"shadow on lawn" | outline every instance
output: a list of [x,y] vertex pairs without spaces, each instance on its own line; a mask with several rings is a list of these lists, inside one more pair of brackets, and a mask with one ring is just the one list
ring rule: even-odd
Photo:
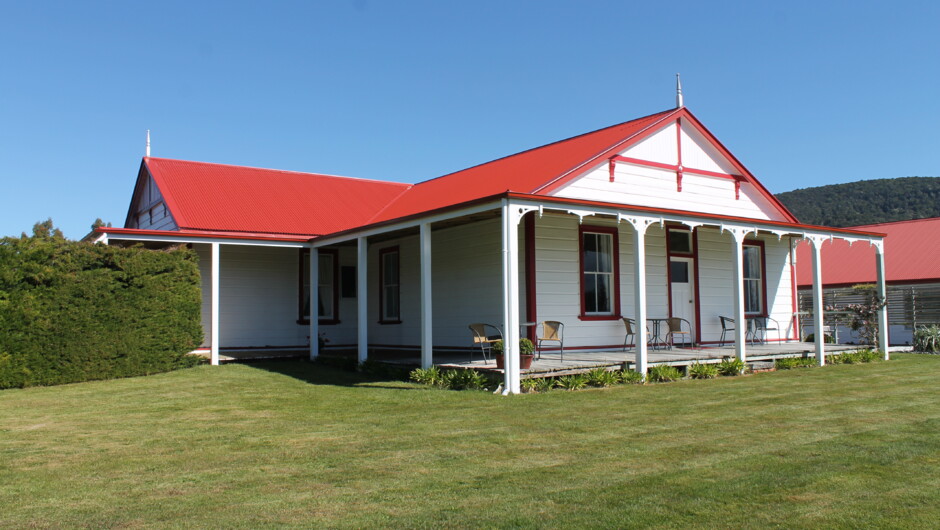
[[363,372],[355,371],[351,366],[347,368],[332,365],[327,363],[304,360],[291,359],[287,360],[269,360],[242,364],[254,368],[287,376],[310,384],[352,387],[364,387],[403,390],[422,390],[422,387],[398,384],[407,381],[408,373],[403,370],[393,370],[373,372]]

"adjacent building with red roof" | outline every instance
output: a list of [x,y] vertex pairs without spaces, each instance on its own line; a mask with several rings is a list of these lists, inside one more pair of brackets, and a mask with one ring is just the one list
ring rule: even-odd
[[[364,361],[373,347],[420,350],[422,366],[430,366],[440,351],[487,352],[471,339],[468,324],[487,322],[499,326],[507,346],[506,389],[518,393],[520,372],[516,364],[518,335],[542,336],[544,322],[563,324],[563,343],[552,342],[543,355],[570,359],[572,354],[621,349],[634,342],[633,366],[645,372],[649,346],[675,336],[697,345],[733,344],[738,357],[746,358],[748,330],[775,322],[774,342],[798,341],[795,248],[800,240],[846,239],[881,248],[883,234],[877,229],[851,230],[802,225],[686,107],[681,106],[487,162],[458,172],[411,184],[146,157],[141,164],[124,228],[98,228],[98,240],[118,244],[141,242],[147,245],[188,244],[199,254],[203,276],[205,345],[216,363],[220,351],[240,348],[309,349],[312,357],[319,354],[318,336],[325,336],[332,347],[354,347]],[[686,333],[668,336],[658,322],[679,318]],[[643,324],[625,338],[624,319],[650,323],[652,338]],[[719,316],[750,324],[728,330]]]
[[[885,277],[889,304],[890,340],[891,344],[911,344],[914,326],[940,323],[940,245],[936,242],[940,233],[940,217],[856,226],[851,229],[885,233]],[[850,244],[846,241],[837,239],[821,245],[822,280],[826,305],[841,306],[862,301],[860,295],[851,288],[856,285],[876,283],[877,279],[876,262],[870,259],[871,251],[867,243]],[[811,249],[807,243],[798,246],[797,274],[799,293],[807,299],[812,291],[812,262]],[[858,336],[842,325],[839,335],[840,341],[856,341]]]

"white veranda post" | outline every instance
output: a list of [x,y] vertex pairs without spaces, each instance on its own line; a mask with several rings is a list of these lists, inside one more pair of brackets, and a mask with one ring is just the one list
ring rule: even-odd
[[318,266],[319,262],[319,253],[316,247],[311,246],[309,266],[309,301],[308,305],[309,311],[310,357],[311,360],[316,359],[320,353],[319,348],[319,292],[318,290],[319,278]]
[[744,258],[743,245],[746,235],[754,230],[752,228],[736,227],[723,227],[732,234],[733,307],[735,338],[735,347],[736,357],[743,362],[746,361],[746,335],[747,327],[744,297]]
[[367,266],[368,250],[366,237],[359,237],[357,240],[357,301],[358,331],[357,335],[358,353],[358,360],[360,363],[366,361],[368,357],[368,297],[367,274]]
[[[884,247],[883,241],[878,241],[873,243],[876,249],[877,289],[877,293],[880,301],[886,301],[886,275],[885,270]],[[884,360],[889,360],[888,343],[888,319],[887,306],[885,305],[878,310],[878,347],[883,352]]]
[[505,198],[502,203],[502,255],[503,277],[503,330],[504,362],[504,393],[520,393],[519,327],[518,264],[518,236],[517,232],[518,216],[513,205]]
[[219,365],[220,319],[220,244],[213,242],[211,245],[211,306],[210,325],[211,329],[210,334],[210,365]]
[[635,254],[634,263],[634,306],[635,324],[634,335],[636,353],[635,358],[635,369],[645,378],[648,366],[648,335],[646,326],[647,310],[645,235],[649,226],[660,221],[659,219],[639,217],[626,217],[622,216],[618,219],[628,221],[633,228],[633,245]]
[[502,216],[502,253],[503,283],[503,331],[504,353],[504,394],[520,393],[520,353],[519,349],[520,331],[519,264],[518,259],[519,255],[518,226],[525,214],[539,208],[514,204],[507,199],[503,199],[501,212]]
[[431,251],[431,230],[430,223],[422,223],[420,227],[420,267],[421,283],[420,287],[421,301],[421,368],[430,368],[433,362],[432,321],[432,274]]
[[808,238],[811,244],[812,254],[812,267],[813,289],[812,293],[813,305],[815,350],[816,350],[817,361],[820,366],[825,365],[825,333],[823,329],[824,321],[823,292],[823,287],[821,275],[822,268],[821,259],[821,247],[824,241],[829,238],[819,236],[809,236]]

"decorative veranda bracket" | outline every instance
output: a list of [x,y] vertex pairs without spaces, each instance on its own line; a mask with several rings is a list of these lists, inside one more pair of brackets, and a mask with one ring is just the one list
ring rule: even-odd
[[742,244],[748,235],[752,233],[757,234],[758,229],[755,227],[749,227],[734,225],[728,225],[722,224],[721,227],[722,232],[726,231],[730,233],[737,244]]
[[803,239],[810,242],[814,248],[821,249],[821,245],[827,241],[831,241],[833,239],[832,235],[810,234],[804,234]]
[[673,221],[677,223],[681,224],[693,231],[700,226],[705,226],[706,223],[689,221],[685,220],[679,220],[665,219],[668,221]]
[[575,215],[579,217],[579,224],[583,224],[583,218],[585,217],[592,216],[597,214],[597,212],[590,210],[583,210],[569,209],[565,211],[569,214]]
[[788,231],[772,230],[765,230],[777,236],[778,237],[778,241],[781,241],[783,236],[791,234],[792,233]]
[[537,206],[519,205],[510,203],[508,209],[511,216],[510,219],[514,226],[518,225],[526,214],[534,211],[538,211],[541,218],[543,211],[542,205]]
[[658,224],[663,227],[664,221],[662,217],[657,218],[641,216],[618,214],[618,223],[621,221],[625,221],[632,225],[634,229],[641,233],[645,233],[648,227],[654,224]]

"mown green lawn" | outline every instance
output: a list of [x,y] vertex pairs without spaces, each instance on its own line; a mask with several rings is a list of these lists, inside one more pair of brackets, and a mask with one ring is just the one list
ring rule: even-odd
[[344,527],[382,526],[531,527],[555,526],[840,527],[936,527],[940,517],[940,356],[897,355],[891,362],[793,370],[714,380],[506,397],[477,392],[428,389],[301,362],[201,367],[157,376],[0,392],[0,527],[251,527],[284,525]]

